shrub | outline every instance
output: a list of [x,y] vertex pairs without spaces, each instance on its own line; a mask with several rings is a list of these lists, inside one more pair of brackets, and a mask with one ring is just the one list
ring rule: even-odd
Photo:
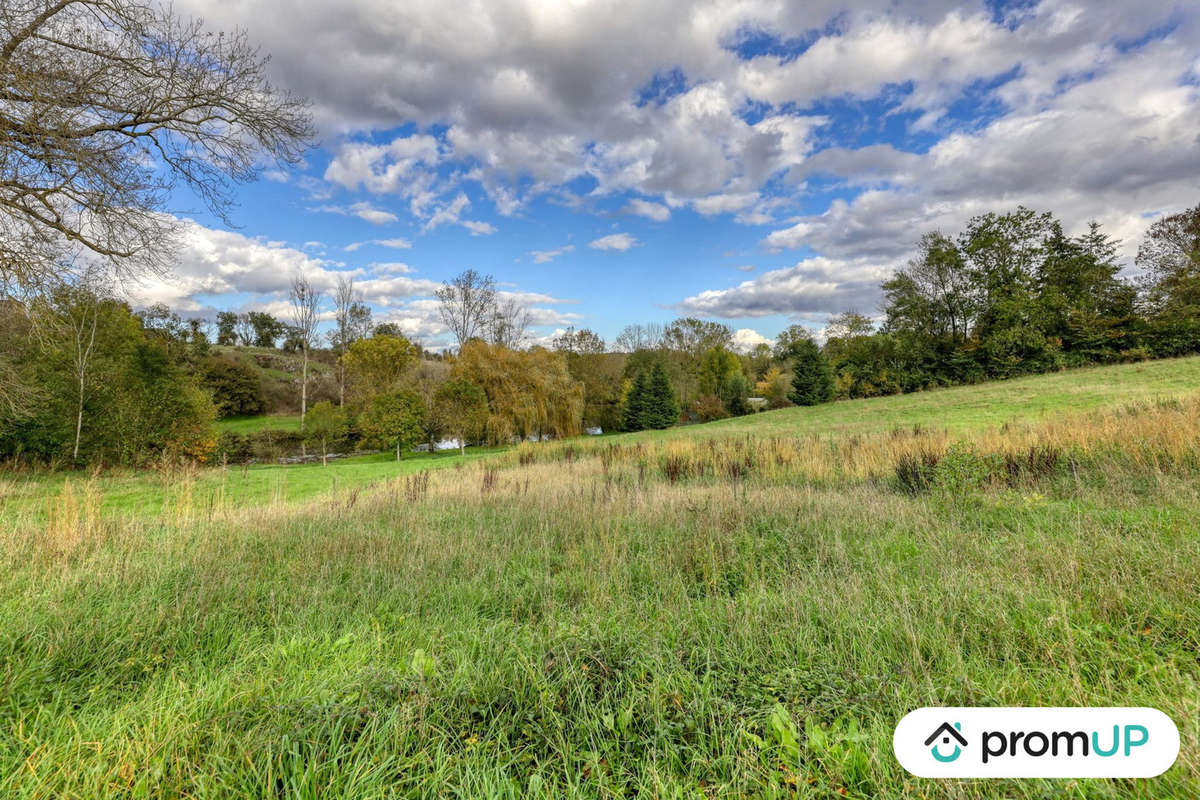
[[201,384],[211,392],[218,417],[258,415],[265,411],[266,401],[264,390],[258,373],[243,362],[219,356],[208,356],[200,361],[197,371]]
[[700,422],[707,422],[728,417],[729,415],[725,407],[720,398],[715,395],[703,395],[695,401],[695,413]]
[[981,487],[993,472],[986,458],[979,455],[968,445],[961,443],[954,443],[938,461],[933,470],[933,483],[939,488],[951,493],[963,492]]
[[934,479],[934,471],[941,456],[929,450],[923,450],[915,454],[906,453],[901,456],[894,468],[895,478],[899,489],[911,495],[915,495],[927,491],[932,487]]

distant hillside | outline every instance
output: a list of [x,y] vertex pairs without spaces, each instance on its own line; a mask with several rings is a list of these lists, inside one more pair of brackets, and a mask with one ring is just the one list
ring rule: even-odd
[[[249,367],[258,375],[262,383],[267,404],[267,414],[290,414],[299,412],[299,384],[302,368],[301,354],[263,347],[221,346],[213,345],[209,354],[236,361]],[[332,354],[320,349],[310,353],[309,370],[309,404],[325,400],[337,401],[337,380]]]

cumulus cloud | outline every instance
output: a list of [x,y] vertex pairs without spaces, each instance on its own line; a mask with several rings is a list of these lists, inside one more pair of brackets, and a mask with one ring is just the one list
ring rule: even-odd
[[575,248],[574,245],[569,244],[559,248],[550,250],[530,251],[530,255],[533,257],[534,263],[538,264],[547,263],[560,256],[569,253],[574,252]]
[[823,169],[863,180],[862,164],[871,163],[870,173],[880,176],[879,186],[865,189],[850,200],[835,200],[825,212],[799,219],[763,239],[763,246],[774,251],[806,247],[829,257],[895,259],[910,251],[922,231],[939,229],[953,233],[975,214],[1023,205],[1057,213],[1076,231],[1095,218],[1126,243],[1125,256],[1131,256],[1148,221],[1145,212],[1184,207],[1195,201],[1195,176],[1200,170],[1200,151],[1195,132],[1200,129],[1200,95],[1194,83],[1180,82],[1193,63],[1194,51],[1169,39],[1131,55],[1092,78],[1068,88],[1038,110],[1008,113],[978,131],[951,133],[920,156],[881,147],[866,148],[867,153],[839,150],[824,161]]
[[[413,276],[416,270],[403,262],[374,262],[364,268],[354,268],[283,243],[227,230],[212,229],[189,219],[180,220],[180,245],[173,268],[166,275],[150,276],[124,287],[128,299],[139,308],[161,302],[184,314],[210,315],[215,307],[265,311],[283,319],[291,313],[287,296],[292,278],[301,273],[328,299],[341,277],[353,277],[355,291],[374,309],[377,320],[401,323],[401,330],[429,346],[449,346],[451,342],[433,297],[441,282]],[[502,298],[515,300],[529,308],[533,326],[572,326],[581,315],[554,307],[577,302],[539,292],[510,288],[499,293]],[[328,321],[331,313],[327,307],[321,318]]]
[[589,247],[600,250],[607,251],[618,251],[623,252],[639,245],[640,243],[635,237],[627,233],[616,233],[599,238],[590,242]]
[[488,222],[462,219],[462,214],[472,205],[466,193],[460,192],[450,201],[436,208],[427,220],[423,229],[427,231],[446,224],[459,225],[467,229],[472,236],[481,235],[488,235],[496,232],[496,228]]
[[791,267],[766,272],[757,278],[727,289],[703,291],[682,301],[676,308],[682,313],[705,317],[728,318],[760,317],[778,315],[828,314],[850,309],[866,312],[873,311],[878,302],[878,284],[894,270],[895,264],[879,265],[869,260],[849,261],[817,257],[799,262]]
[[648,201],[638,198],[634,198],[629,201],[623,210],[626,213],[644,217],[660,222],[667,221],[670,217],[670,209],[664,204]]
[[758,193],[735,193],[733,194],[716,194],[696,199],[692,204],[694,209],[699,213],[706,216],[711,216],[716,214],[741,211],[754,204],[758,198]]
[[[273,22],[250,31],[274,56],[269,66],[277,83],[313,99],[318,124],[335,151],[323,175],[325,183],[345,190],[400,196],[421,221],[455,198],[462,181],[477,181],[501,215],[515,214],[530,198],[551,192],[568,193],[573,180],[589,178],[597,195],[631,192],[643,196],[625,207],[652,219],[666,219],[663,201],[692,201],[701,214],[734,213],[744,224],[767,224],[778,209],[749,200],[773,190],[773,177],[800,169],[828,142],[821,134],[829,116],[811,110],[820,102],[883,100],[888,111],[918,114],[911,127],[944,133],[948,108],[985,86],[1006,108],[1032,114],[1063,89],[1119,64],[1145,39],[1168,32],[1180,48],[1196,50],[1195,23],[1178,0],[1154,4],[1049,0],[997,10],[990,4],[946,0],[785,3],[757,0],[704,5],[678,0],[633,1],[616,14],[607,3],[486,3],[468,12],[435,0],[348,0],[335,4],[298,4],[279,16],[267,0],[180,0],[178,6],[227,29],[268,17]],[[781,46],[742,51],[748,34]],[[473,233],[487,233],[488,222],[463,225]]]
[[[370,0],[301,4],[278,16],[266,0],[178,0],[178,6],[226,29],[269,17],[274,24],[249,31],[271,54],[274,81],[311,99],[331,156],[320,180],[300,173],[287,178],[322,203],[334,192],[352,196],[324,209],[387,225],[406,209],[424,231],[454,225],[475,236],[496,232],[486,213],[467,215],[471,196],[503,216],[520,214],[532,198],[546,197],[576,208],[614,208],[665,223],[679,207],[769,228],[755,236],[768,251],[805,250],[811,257],[737,286],[694,294],[681,304],[711,314],[819,314],[853,305],[869,311],[879,298],[870,286],[907,257],[921,232],[959,230],[972,214],[1026,205],[1058,212],[1073,231],[1094,217],[1123,242],[1128,257],[1153,213],[1195,204],[1195,175],[1200,174],[1199,23],[1194,7],[1178,0],[1137,4],[1112,0],[1044,0],[1007,6],[950,0],[785,3],[769,0],[631,2],[618,14],[606,3],[485,3],[466,13],[446,2]],[[621,251],[639,244],[630,234],[612,234],[591,242],[593,248]]]
[[314,255],[297,248],[232,231],[211,229],[189,219],[180,220],[179,245],[172,268],[163,276],[148,276],[126,287],[131,299],[137,305],[163,303],[183,311],[195,311],[204,308],[203,297],[244,294],[257,295],[273,295],[287,293],[293,276],[303,273],[319,290],[328,291],[336,284],[336,277],[344,265]]
[[749,328],[742,328],[734,331],[732,342],[732,348],[736,351],[742,353],[748,353],[752,351],[760,345],[765,344],[769,346],[773,345],[774,341]]

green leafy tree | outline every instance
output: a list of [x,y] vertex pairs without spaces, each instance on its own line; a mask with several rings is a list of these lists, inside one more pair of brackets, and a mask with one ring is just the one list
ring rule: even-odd
[[402,460],[402,452],[423,439],[423,418],[425,407],[422,399],[416,392],[405,390],[374,395],[360,418],[359,426],[367,443],[381,448],[394,446],[397,461]]
[[230,311],[221,311],[216,314],[217,338],[217,344],[223,346],[235,346],[238,342],[238,334],[237,330],[239,319],[238,313]]
[[749,395],[750,385],[743,372],[740,358],[721,345],[705,351],[700,360],[698,383],[701,395],[719,397],[728,413],[738,415],[748,412],[746,399]]
[[266,407],[265,393],[259,373],[240,360],[218,356],[211,356],[201,360],[196,369],[201,384],[211,392],[218,417],[253,415],[264,413]]
[[391,322],[384,322],[375,326],[371,334],[376,337],[385,336],[389,336],[399,338],[404,338],[403,333],[399,325]]
[[609,430],[619,429],[621,425],[621,378],[626,355],[606,352],[605,341],[591,330],[570,328],[553,340],[554,349],[564,357],[571,376],[583,386],[584,405],[583,420],[585,426],[597,426]]
[[1150,228],[1138,251],[1137,264],[1145,271],[1142,286],[1142,303],[1148,317],[1152,342],[1156,354],[1166,356],[1180,355],[1200,350],[1200,205],[1156,221]]
[[751,411],[748,401],[751,387],[749,381],[743,373],[739,371],[722,384],[719,396],[730,414],[737,416],[744,415]]
[[267,313],[259,311],[250,311],[248,315],[248,320],[253,332],[253,346],[268,348],[275,348],[278,340],[287,334],[288,326],[278,319]]
[[460,453],[465,453],[466,440],[479,438],[487,424],[489,412],[487,396],[483,389],[470,381],[460,379],[447,381],[439,386],[434,396],[435,415],[441,420],[441,428],[459,441]]
[[795,341],[791,347],[792,359],[792,389],[787,398],[797,405],[811,406],[826,402],[832,399],[834,392],[834,384],[832,371],[828,361],[815,342],[809,339]]
[[664,429],[675,424],[679,417],[679,407],[674,390],[669,380],[665,367],[660,362],[655,364],[645,389],[643,406],[641,415],[642,427],[652,429]]
[[188,338],[191,348],[191,354],[193,358],[204,358],[210,351],[210,344],[207,330],[208,324],[206,320],[197,318],[187,320]]
[[645,372],[639,372],[633,381],[625,397],[622,419],[623,431],[634,431],[643,430],[648,387]]
[[346,417],[343,409],[328,401],[320,401],[312,406],[308,411],[305,436],[308,441],[319,445],[322,455],[322,464],[327,466],[328,443],[337,441],[345,434],[346,426]]

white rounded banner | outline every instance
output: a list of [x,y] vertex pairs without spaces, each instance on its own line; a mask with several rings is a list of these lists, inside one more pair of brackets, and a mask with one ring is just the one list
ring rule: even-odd
[[1143,707],[1082,708],[1078,707],[928,707],[915,710],[900,719],[893,737],[894,752],[901,765],[913,775],[928,778],[1151,778],[1164,772],[1175,762],[1180,746],[1179,732],[1172,720],[1159,710]]

